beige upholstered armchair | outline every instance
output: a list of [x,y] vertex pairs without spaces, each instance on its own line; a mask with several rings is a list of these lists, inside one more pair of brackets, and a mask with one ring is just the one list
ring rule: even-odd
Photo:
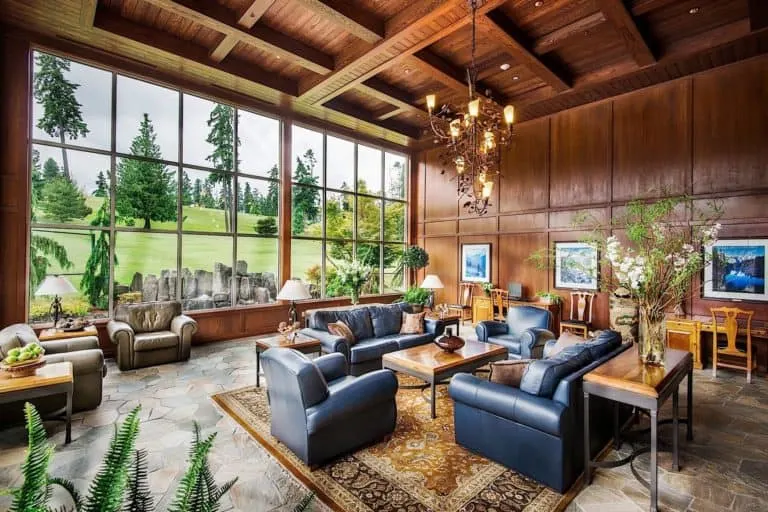
[[108,324],[107,329],[111,341],[117,345],[117,362],[120,370],[127,370],[189,359],[192,337],[197,331],[197,323],[191,318],[181,314],[181,303],[177,301],[168,301],[118,305],[113,318]]
[[[106,374],[103,354],[96,336],[86,336],[64,340],[40,342],[31,326],[24,324],[14,324],[0,330],[0,359],[5,358],[9,350],[32,343],[39,343],[45,350],[46,362],[51,363],[68,361],[72,363],[74,387],[73,396],[73,412],[95,409],[102,403],[102,381]],[[64,407],[65,400],[63,395],[31,400],[42,414],[48,413]],[[23,403],[19,403],[17,408],[15,403],[4,407],[3,420],[22,418]]]

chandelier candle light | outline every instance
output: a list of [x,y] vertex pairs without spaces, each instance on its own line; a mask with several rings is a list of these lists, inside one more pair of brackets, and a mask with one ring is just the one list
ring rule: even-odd
[[426,98],[431,128],[436,138],[434,142],[444,144],[446,148],[442,157],[444,167],[455,168],[458,197],[467,197],[463,205],[468,212],[483,216],[487,212],[494,186],[494,179],[499,174],[500,156],[500,149],[510,143],[515,117],[515,106],[509,105],[503,107],[491,99],[488,90],[484,98],[477,94],[476,37],[476,28],[477,0],[469,0],[472,13],[472,60],[467,72],[469,99],[465,110],[446,104],[436,111],[437,99],[436,94],[428,94]]

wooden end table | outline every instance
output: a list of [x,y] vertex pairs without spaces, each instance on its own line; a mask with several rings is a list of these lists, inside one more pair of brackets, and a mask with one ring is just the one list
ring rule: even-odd
[[455,325],[456,329],[454,333],[455,335],[459,334],[461,319],[461,315],[453,313],[453,314],[450,313],[445,315],[441,318],[438,314],[434,313],[426,314],[426,318],[432,320],[439,320],[443,322],[446,327],[453,325]]
[[34,376],[13,378],[5,371],[0,372],[0,404],[23,400],[28,400],[58,394],[66,394],[65,416],[66,426],[65,444],[71,443],[71,428],[73,381],[73,371],[71,362],[50,363],[38,369]]
[[257,364],[256,371],[256,386],[260,387],[261,354],[271,348],[290,348],[305,354],[317,353],[319,356],[322,351],[321,343],[318,339],[299,333],[292,342],[281,334],[264,338],[255,339],[256,347]]
[[40,332],[38,339],[41,341],[47,341],[71,339],[89,336],[98,336],[97,328],[92,325],[88,325],[81,330],[73,331],[63,331],[62,329],[52,328],[46,329]]
[[466,372],[470,373],[491,362],[506,359],[508,355],[505,347],[488,343],[471,340],[466,340],[464,347],[452,353],[445,352],[433,343],[418,346],[386,354],[382,358],[382,364],[383,368],[406,374],[425,381],[430,389],[430,395],[431,417],[436,419],[436,385],[457,373]]
[[[633,474],[640,483],[650,490],[650,511],[657,511],[658,481],[658,426],[671,420],[658,421],[658,411],[671,394],[673,400],[672,411],[673,436],[672,440],[673,470],[679,472],[678,439],[679,422],[687,423],[687,440],[693,440],[693,358],[691,352],[671,349],[665,351],[665,367],[645,366],[640,361],[636,345],[604,363],[585,375],[583,379],[584,407],[584,437],[585,483],[590,486],[592,479],[592,468],[598,467],[609,468],[629,463]],[[617,449],[622,442],[619,421],[619,403],[625,404],[650,411],[650,447],[642,448],[621,460],[597,462],[591,460],[589,428],[589,395],[595,395],[614,401],[613,419],[614,435],[614,445]],[[650,482],[645,481],[633,466],[635,456],[650,451]],[[687,376],[687,418],[678,419],[679,385]],[[647,433],[647,431],[633,433]]]

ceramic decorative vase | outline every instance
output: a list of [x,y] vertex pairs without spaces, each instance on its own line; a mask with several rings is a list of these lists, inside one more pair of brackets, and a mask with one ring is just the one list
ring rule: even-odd
[[656,366],[664,366],[665,352],[665,323],[663,314],[651,314],[646,307],[641,305],[639,309],[639,352],[641,360],[644,364]]
[[454,335],[451,328],[446,328],[445,334],[435,339],[434,342],[436,345],[446,352],[451,353],[461,348],[465,345],[465,341],[461,337]]

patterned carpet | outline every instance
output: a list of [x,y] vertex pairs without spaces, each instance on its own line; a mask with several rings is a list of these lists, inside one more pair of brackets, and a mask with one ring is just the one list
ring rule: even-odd
[[[565,496],[458,446],[454,439],[452,402],[448,396],[446,385],[438,387],[437,420],[430,419],[429,407],[418,389],[399,389],[397,396],[398,420],[394,434],[381,442],[336,460],[313,472],[270,434],[270,417],[265,388],[248,387],[214,395],[213,400],[243,427],[290,471],[312,489],[325,504],[338,511],[413,512],[561,511],[566,507],[573,496]],[[401,384],[415,384],[415,380],[400,377]]]

